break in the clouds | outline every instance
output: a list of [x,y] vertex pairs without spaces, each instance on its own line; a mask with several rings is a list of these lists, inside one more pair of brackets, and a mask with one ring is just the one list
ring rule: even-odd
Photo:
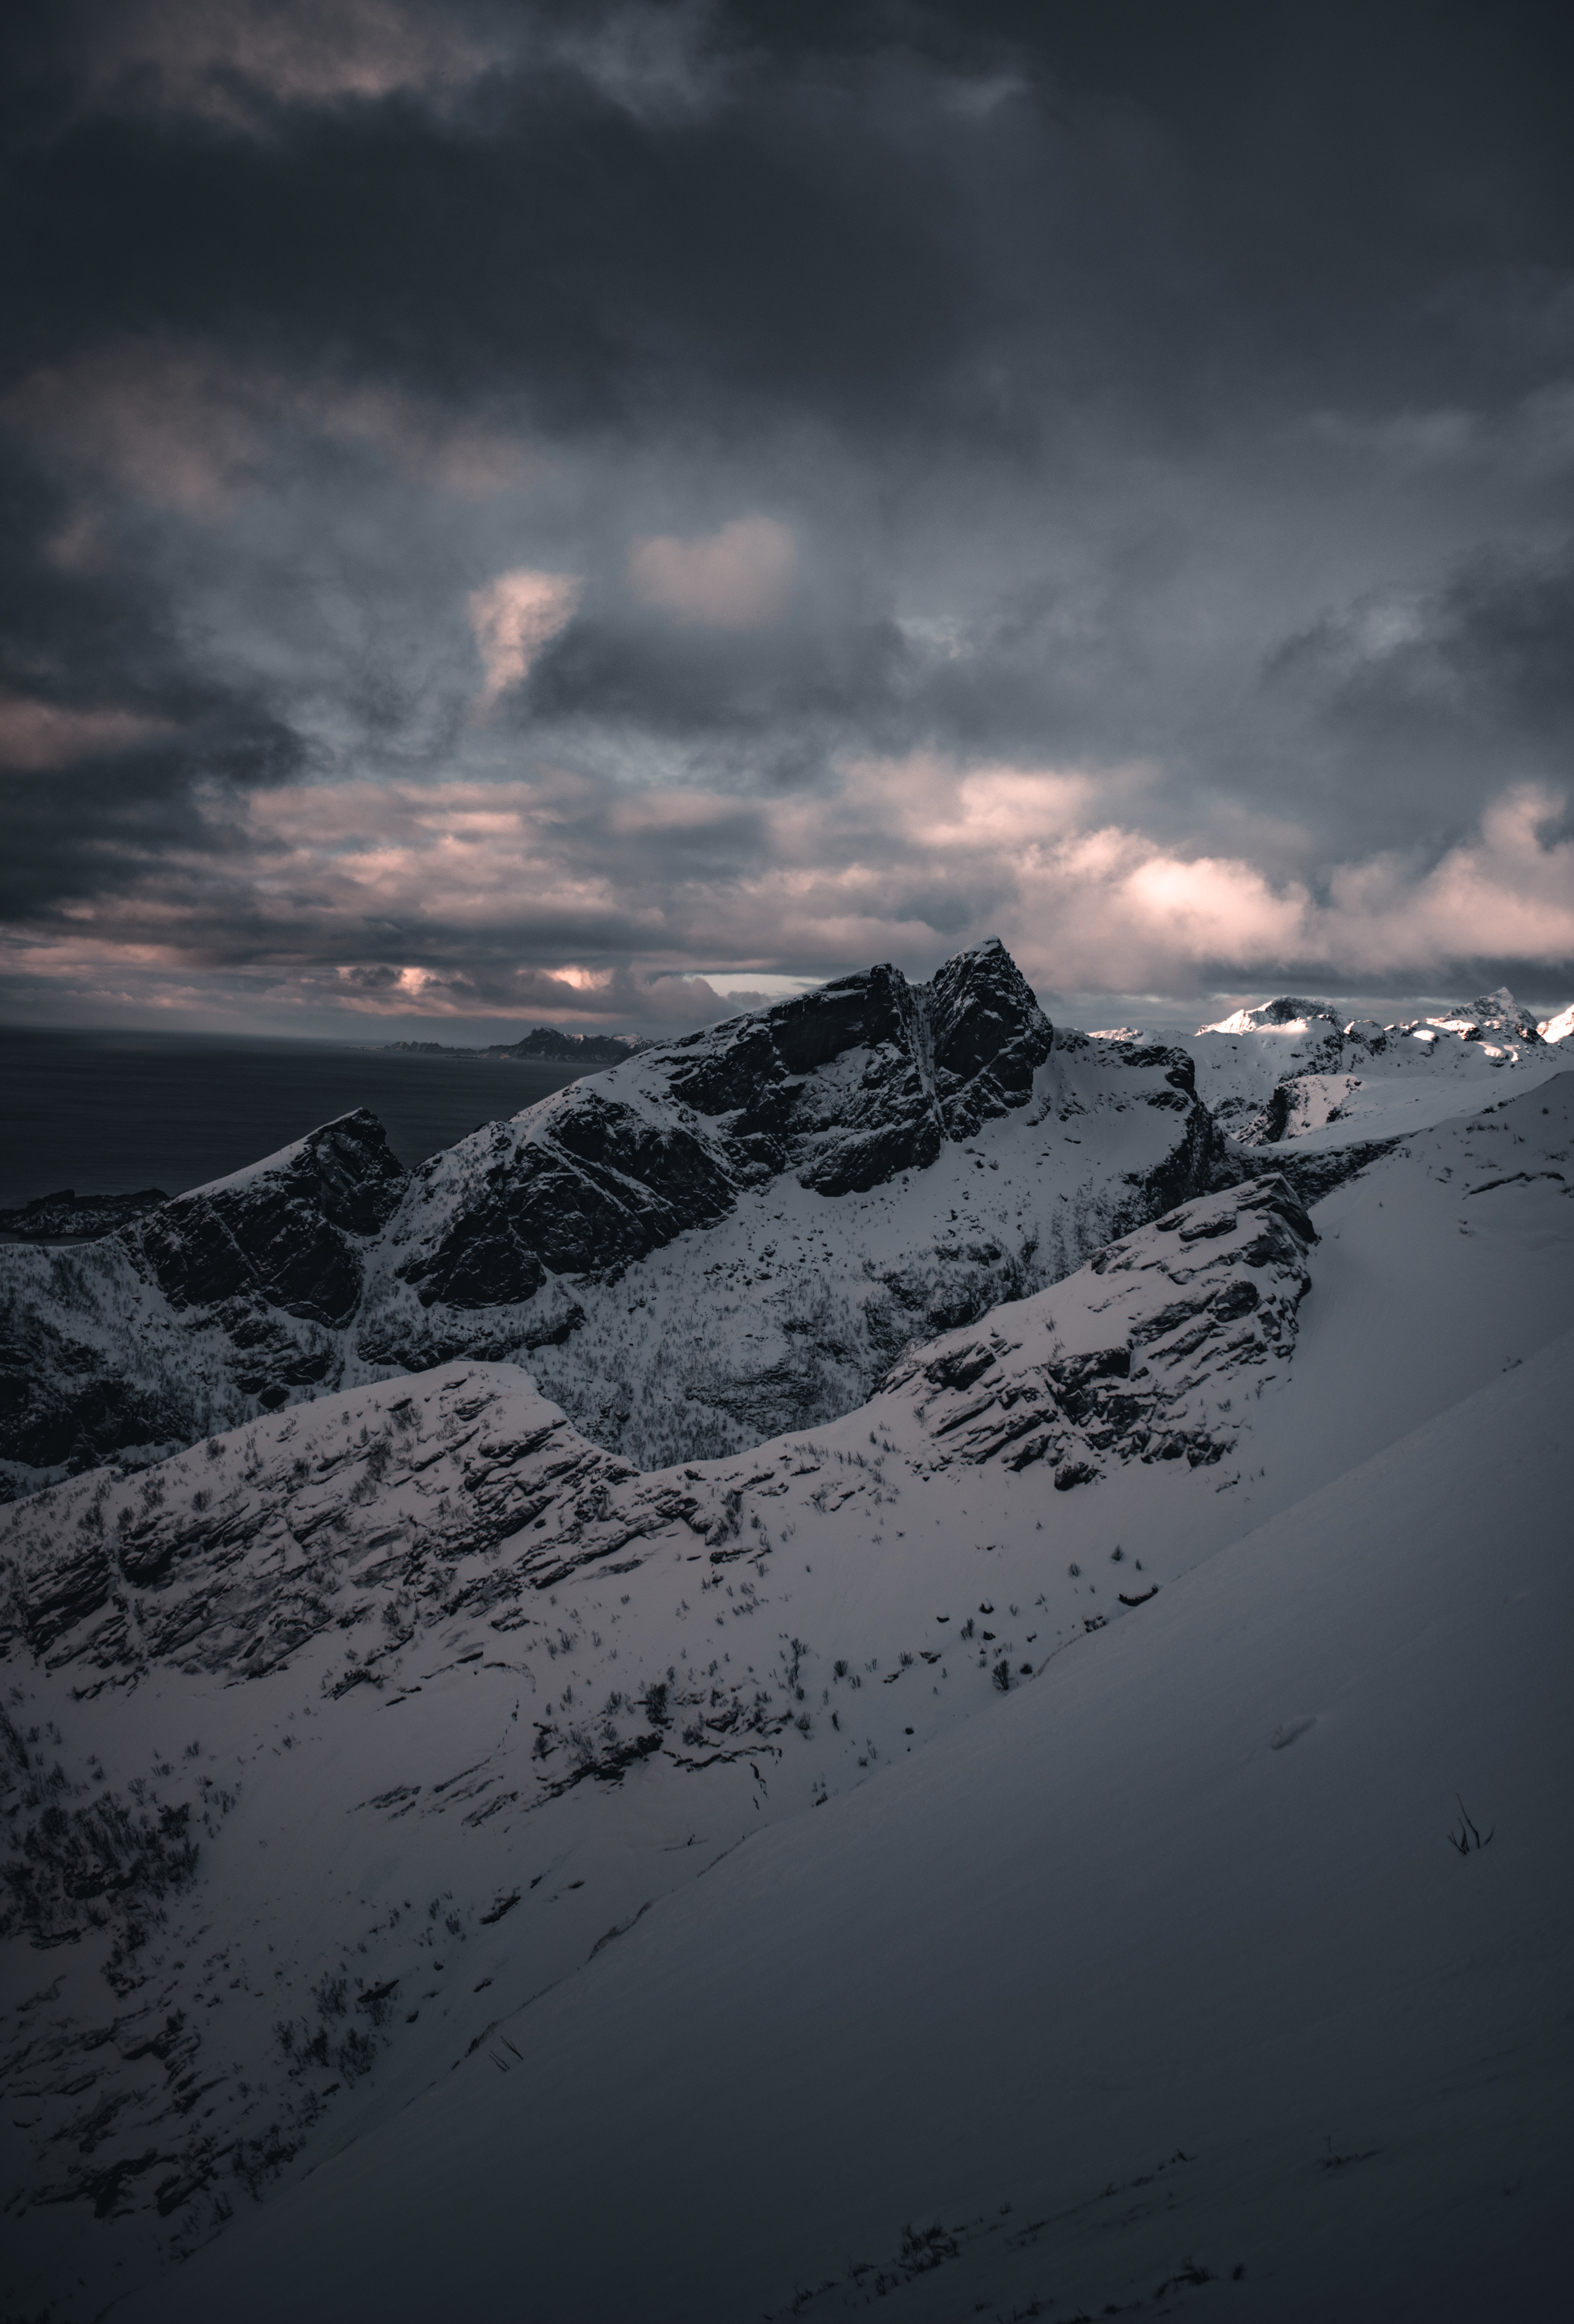
[[1559,23],[1542,9],[927,6],[253,0],[78,0],[11,33],[0,428],[0,784],[10,834],[0,868],[7,1009],[352,1028],[373,1018],[671,1025],[888,956],[914,970],[998,929],[1045,996],[1141,992],[1174,1002],[1307,982],[1376,995],[1506,982],[1551,1007],[1574,980],[1574,260]]

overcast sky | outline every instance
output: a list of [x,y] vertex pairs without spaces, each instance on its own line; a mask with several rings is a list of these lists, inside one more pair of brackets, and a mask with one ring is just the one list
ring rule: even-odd
[[1,264],[0,1016],[473,1039],[537,1021],[659,1030],[888,958],[917,975],[985,933],[1002,936],[1054,1014],[1155,1019],[1289,989],[1369,997],[1471,992],[1502,982],[1549,1010],[1574,992],[1574,147],[1563,7],[1203,0],[537,6],[484,0],[60,0],[14,14],[0,78],[7,157]]

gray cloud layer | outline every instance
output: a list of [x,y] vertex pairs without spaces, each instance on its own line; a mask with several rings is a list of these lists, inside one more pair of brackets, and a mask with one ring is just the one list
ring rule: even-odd
[[1044,992],[1193,993],[1311,980],[1376,992],[1506,979],[1551,1003],[1574,973],[1573,680],[1574,273],[1560,14],[1542,7],[492,5],[119,3],[47,11],[15,36],[8,88],[0,472],[9,519],[0,556],[0,903],[8,1008],[329,1025],[371,1015],[670,1023],[883,956],[919,968],[997,927]]

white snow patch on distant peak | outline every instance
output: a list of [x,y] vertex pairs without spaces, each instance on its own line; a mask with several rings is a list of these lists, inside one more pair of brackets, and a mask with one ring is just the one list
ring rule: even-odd
[[1222,1019],[1199,1028],[1199,1033],[1249,1034],[1254,1033],[1280,1033],[1292,1038],[1305,1033],[1312,1023],[1324,1020],[1337,1030],[1340,1023],[1339,1014],[1330,1001],[1284,996],[1236,1011]]

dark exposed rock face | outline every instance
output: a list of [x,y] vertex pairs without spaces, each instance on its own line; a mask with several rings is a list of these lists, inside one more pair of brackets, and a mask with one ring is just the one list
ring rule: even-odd
[[501,1124],[495,1160],[489,1162],[474,1194],[449,1209],[437,1239],[400,1268],[400,1277],[414,1285],[422,1302],[473,1309],[530,1298],[547,1272],[580,1272],[635,1260],[693,1225],[707,1223],[727,1212],[734,1197],[731,1176],[702,1139],[679,1128],[658,1130],[632,1107],[609,1102],[594,1091],[575,1089],[574,1102],[554,1114],[550,1137],[516,1146]]
[[360,1246],[384,1227],[403,1193],[406,1175],[375,1118],[363,1108],[318,1130],[266,1165],[167,1202],[135,1229],[131,1240],[176,1310],[253,1296],[307,1322],[343,1323],[354,1311],[364,1280]]
[[935,1082],[948,1135],[956,1139],[973,1135],[985,1119],[1027,1103],[1036,1070],[1049,1054],[1051,1028],[1004,947],[993,943],[944,964],[931,986],[930,1019]]
[[26,1468],[45,1471],[95,1464],[133,1446],[179,1444],[191,1434],[189,1403],[165,1385],[128,1377],[107,1360],[103,1347],[16,1302],[8,1302],[0,1314],[0,1444],[5,1456]]
[[422,1204],[441,1221],[427,1234],[419,1210],[412,1222],[415,1250],[398,1269],[423,1302],[471,1310],[532,1297],[546,1276],[629,1266],[692,1228],[712,1224],[732,1208],[738,1190],[792,1168],[801,1184],[828,1196],[863,1191],[934,1160],[946,1139],[972,1135],[984,1120],[1027,1102],[1036,1068],[1049,1055],[1054,1032],[1006,950],[994,939],[950,962],[930,986],[915,987],[888,964],[842,980],[761,1012],[645,1053],[637,1086],[625,1099],[616,1081],[579,1087],[541,1112],[537,1130],[523,1142],[496,1124],[482,1167],[474,1167],[484,1131],[426,1167]]
[[1267,1176],[1240,1190],[1194,1202],[1097,1253],[1075,1284],[1098,1277],[1107,1290],[1086,1308],[1098,1320],[1096,1342],[1034,1349],[1034,1311],[1063,1303],[1060,1292],[996,1312],[981,1337],[969,1341],[957,1336],[908,1356],[883,1385],[912,1400],[935,1446],[934,1467],[1001,1460],[1014,1471],[1044,1462],[1060,1491],[1091,1483],[1118,1465],[1184,1460],[1191,1467],[1211,1466],[1234,1450],[1242,1425],[1240,1388],[1255,1373],[1288,1357],[1297,1334],[1297,1311],[1312,1283],[1306,1260],[1319,1236],[1310,1218],[1281,1176]]
[[796,998],[762,1015],[673,1046],[672,1093],[704,1115],[724,1118],[742,1170],[795,1168],[801,1183],[828,1194],[863,1191],[901,1172],[933,1163],[945,1139],[971,1136],[984,1120],[1027,1103],[1036,1070],[1051,1052],[1053,1029],[1004,947],[993,939],[948,962],[929,986],[912,987],[893,967],[881,966]]
[[732,1113],[730,1128],[746,1168],[751,1161],[773,1172],[794,1166],[802,1183],[826,1195],[867,1190],[905,1168],[924,1167],[934,1159],[944,1137],[931,1072],[926,1070],[927,1027],[924,989],[914,990],[895,969],[884,965],[786,1002],[765,1020],[769,1049],[735,1058],[739,1086],[730,1106],[711,1102],[704,1111]]
[[400,1200],[407,1177],[374,1118],[362,1110],[321,1128],[264,1165],[161,1204],[78,1255],[27,1255],[0,1296],[0,1459],[36,1471],[83,1466],[129,1451],[167,1448],[244,1414],[240,1398],[256,1397],[265,1408],[337,1374],[336,1351],[326,1333],[352,1317],[363,1288],[367,1253]]
[[1238,1171],[1243,1177],[1282,1176],[1303,1205],[1312,1204],[1404,1144],[1402,1136],[1395,1136],[1300,1154],[1293,1146],[1276,1147],[1270,1157],[1246,1148],[1232,1148],[1227,1167],[1229,1175]]
[[[517,1377],[516,1405],[534,1425],[507,1430],[487,1425],[502,1401],[461,1374],[444,1395],[383,1403],[387,1425],[370,1443],[347,1433],[318,1445],[304,1467],[290,1458],[264,1490],[235,1439],[214,1459],[192,1452],[189,1476],[199,1490],[164,1490],[165,1470],[128,1502],[120,1523],[97,1521],[100,1504],[78,1487],[69,1534],[51,1528],[51,1501],[39,1504],[39,1523],[0,1526],[0,1654],[23,1642],[39,1658],[109,1671],[160,1655],[252,1678],[281,1666],[336,1617],[333,1600],[348,1572],[397,1579],[407,1591],[487,1612],[627,1547],[666,1523],[671,1492],[647,1494],[631,1508],[613,1508],[610,1489],[635,1479],[627,1463],[587,1445]],[[505,1570],[453,1595],[454,1564],[485,1553],[549,1509],[566,1513],[546,1545],[533,1537]],[[451,1488],[434,1499],[429,1521],[388,1523],[386,1501],[417,1479]],[[270,1540],[290,1545],[272,1583],[257,1584]],[[353,1661],[371,1678],[379,1660],[364,1645]]]

